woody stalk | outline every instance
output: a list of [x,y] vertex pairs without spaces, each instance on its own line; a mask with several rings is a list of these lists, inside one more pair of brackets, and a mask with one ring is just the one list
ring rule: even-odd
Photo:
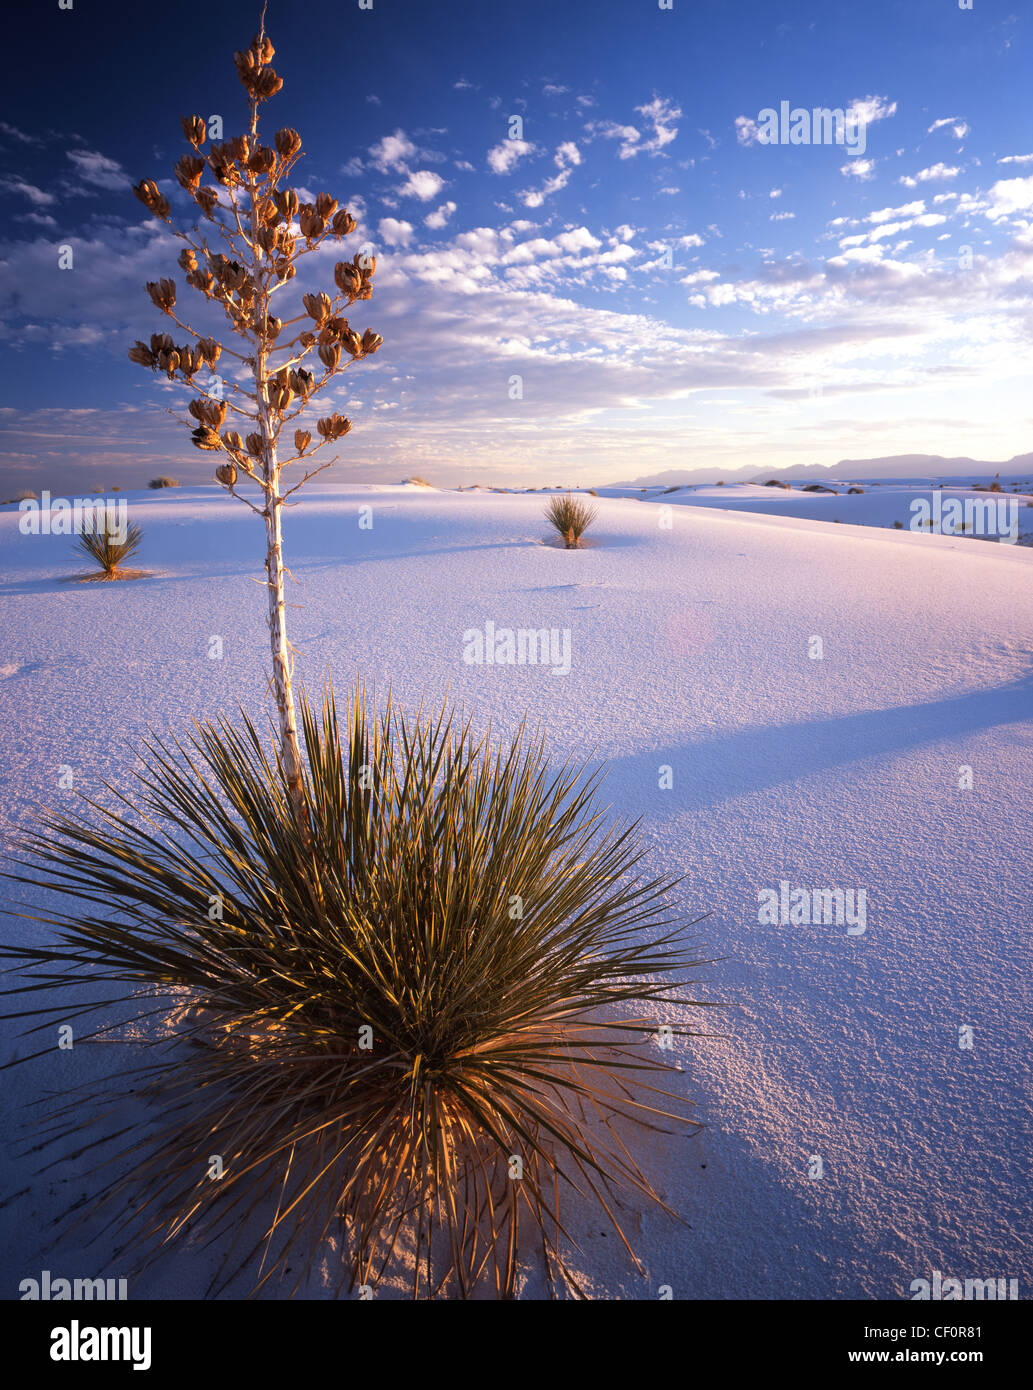
[[[346,367],[377,352],[383,339],[370,330],[358,334],[342,314],[357,300],[371,299],[375,257],[359,252],[334,267],[335,292],[303,295],[303,313],[284,321],[272,312],[272,297],[295,277],[297,262],[331,239],[336,242],[356,231],[356,220],[328,193],[319,193],[314,204],[302,203],[287,181],[302,152],[301,136],[291,128],[278,129],[271,147],[260,143],[260,107],[284,85],[270,65],[275,52],[263,26],[248,49],[235,53],[236,70],[250,101],[249,133],[204,148],[209,133],[201,116],[182,117],[183,132],[192,149],[175,164],[175,177],[202,214],[189,233],[172,226],[170,203],[152,180],[143,180],[133,192],[185,245],[177,260],[188,286],[223,310],[240,351],[196,330],[177,313],[176,284],[169,278],[146,284],[151,301],[193,341],[180,347],[168,333],[152,334],[149,345],[138,341],[128,354],[131,360],[189,386],[196,393],[188,407],[193,444],[226,457],[215,469],[215,480],[266,520],[268,621],[284,774],[296,822],[306,832],[301,762],[292,684],[292,651],[287,635],[281,513],[287,499],[313,477],[336,463],[337,455],[309,466],[317,454],[351,431],[351,422],[336,412],[317,419],[318,444],[307,429],[294,428],[291,456],[280,458],[282,432],[305,412]],[[214,368],[223,354],[240,364],[233,382],[215,377]],[[234,491],[240,475],[259,489],[259,503]],[[283,471],[302,463],[304,475],[284,489]]]

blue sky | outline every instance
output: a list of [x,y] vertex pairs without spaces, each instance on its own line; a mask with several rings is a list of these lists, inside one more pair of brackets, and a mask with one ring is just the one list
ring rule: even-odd
[[[379,255],[374,298],[351,317],[385,336],[379,356],[346,372],[332,403],[355,421],[331,480],[395,480],[416,472],[441,483],[593,484],[677,469],[756,470],[917,451],[1003,460],[1033,448],[1030,366],[1033,253],[1033,120],[1028,99],[1033,9],[978,0],[966,11],[954,0],[828,4],[675,0],[670,11],[649,0],[529,0],[510,6],[478,0],[375,0],[371,12],[345,0],[299,7],[271,0],[267,23],[285,90],[265,107],[267,132],[293,124],[306,142],[301,188],[334,193],[361,220],[354,244],[372,243]],[[136,203],[129,185],[144,176],[161,180],[185,226],[191,209],[172,181],[181,114],[222,114],[228,136],[243,124],[245,104],[230,58],[255,32],[258,7],[233,0],[177,29],[175,11],[118,3],[13,11],[0,145],[4,277],[0,445],[5,488],[139,485],[161,471],[191,482],[209,479],[211,463],[164,412],[189,395],[127,362],[127,347],[165,327],[143,283],[177,271],[178,243]],[[863,157],[834,144],[764,145],[755,136],[760,111],[781,103],[852,110],[866,119]],[[295,281],[300,292],[331,283],[335,249]],[[73,247],[73,269],[57,269],[60,246]]]

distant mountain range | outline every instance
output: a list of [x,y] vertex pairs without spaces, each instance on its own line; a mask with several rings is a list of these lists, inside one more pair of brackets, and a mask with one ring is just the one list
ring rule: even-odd
[[913,454],[864,459],[845,459],[830,467],[819,465],[798,465],[756,473],[752,468],[722,471],[711,468],[666,471],[612,486],[641,487],[710,484],[718,482],[766,482],[772,478],[788,481],[828,481],[834,479],[913,479],[947,477],[992,477],[999,472],[1004,477],[1033,477],[1033,453],[1015,456],[1006,462],[995,462],[962,457],[947,458],[937,455]]

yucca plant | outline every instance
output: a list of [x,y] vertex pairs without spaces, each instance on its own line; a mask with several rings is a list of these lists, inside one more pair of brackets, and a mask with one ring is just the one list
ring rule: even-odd
[[[384,340],[370,328],[359,333],[344,315],[355,303],[370,300],[376,259],[368,245],[333,265],[333,285],[326,291],[302,294],[299,312],[281,318],[274,309],[306,257],[353,237],[358,222],[329,192],[319,192],[311,204],[291,183],[304,152],[301,135],[290,126],[277,130],[270,144],[262,143],[263,106],[284,87],[272,64],[276,51],[265,30],[264,5],[259,30],[246,49],[235,52],[234,65],[247,97],[249,118],[246,132],[224,140],[221,117],[213,117],[218,135],[199,114],[179,118],[189,150],[174,164],[175,179],[200,216],[189,231],[176,227],[171,203],[152,178],[132,188],[139,201],[185,245],[177,260],[187,286],[198,296],[197,311],[221,310],[236,348],[187,321],[194,316],[179,304],[175,279],[165,277],[146,285],[151,302],[188,341],[175,341],[170,333],[157,333],[129,349],[130,360],[192,391],[185,418],[195,447],[223,458],[214,471],[217,482],[261,517],[265,525],[268,616],[272,662],[271,686],[276,702],[283,758],[299,827],[303,827],[300,752],[292,684],[293,660],[287,629],[282,520],[287,499],[338,459],[315,456],[349,434],[352,422],[334,410],[315,421],[318,440],[300,423],[347,367],[376,355]],[[299,464],[306,469],[297,481],[285,487],[284,470]],[[236,364],[226,378],[215,373],[223,353]],[[235,490],[239,480],[258,489],[258,502]]]
[[581,537],[597,516],[597,509],[590,504],[568,492],[564,497],[552,497],[546,509],[545,515],[547,519],[563,537],[566,549],[579,548]]
[[[262,1238],[232,1250],[220,1278],[250,1266],[256,1289],[291,1268],[295,1292],[332,1234],[348,1243],[338,1285],[375,1285],[394,1257],[405,1261],[413,1295],[517,1292],[519,1261],[540,1247],[558,1290],[580,1292],[566,1259],[560,1195],[567,1184],[601,1204],[630,1251],[612,1204],[615,1190],[660,1201],[630,1151],[632,1133],[691,1124],[688,1102],[656,1082],[676,1070],[656,1042],[658,1005],[689,1035],[685,974],[698,961],[672,944],[671,880],[638,876],[634,826],[604,826],[594,804],[599,776],[576,764],[550,770],[539,738],[520,731],[506,748],[478,739],[452,711],[407,718],[389,704],[379,712],[357,691],[342,732],[332,691],[317,711],[301,699],[307,836],[299,833],[278,739],[268,752],[251,720],[197,724],[189,740],[147,744],[139,796],[116,811],[54,815],[20,843],[32,859],[7,876],[70,897],[69,909],[24,914],[59,930],[60,942],[0,950],[16,966],[13,992],[68,988],[75,1001],[41,1010],[36,1031],[123,1003],[141,1019],[165,1005],[181,1010],[172,1041],[135,1027],[151,1060],[139,1073],[137,1095],[159,1103],[164,1123],[151,1140],[130,1131],[128,1171],[108,1182],[99,1202],[139,1251],[181,1236],[230,1237],[257,1213]],[[86,1110],[80,1095],[58,1112],[56,1137],[78,1134]],[[99,1004],[83,1004],[84,980],[101,989]],[[102,1118],[112,1095],[107,1083],[94,1098]],[[116,1037],[116,1027],[102,1023],[91,1036]]]
[[112,516],[105,514],[99,520],[89,519],[77,541],[77,549],[94,561],[99,567],[104,578],[115,580],[122,577],[121,567],[128,558],[139,550],[143,537],[142,529],[138,524],[118,525]]

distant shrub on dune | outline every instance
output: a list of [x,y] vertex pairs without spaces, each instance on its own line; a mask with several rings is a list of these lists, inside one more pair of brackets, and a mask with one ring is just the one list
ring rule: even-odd
[[580,540],[597,515],[597,509],[568,492],[565,496],[552,499],[546,509],[545,516],[563,538],[567,549],[579,548]]
[[34,500],[38,500],[38,495],[35,491],[29,490],[23,490],[16,494],[13,498],[7,499],[0,505],[6,505],[19,503],[23,501]]
[[403,485],[414,485],[428,487],[434,486],[429,481],[417,475],[413,476],[403,480]]
[[164,475],[162,475],[151,480],[148,485],[149,488],[154,490],[166,488],[171,488],[180,486],[179,481]]

